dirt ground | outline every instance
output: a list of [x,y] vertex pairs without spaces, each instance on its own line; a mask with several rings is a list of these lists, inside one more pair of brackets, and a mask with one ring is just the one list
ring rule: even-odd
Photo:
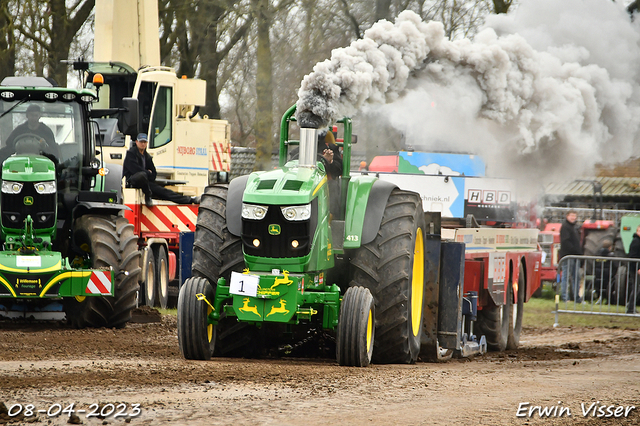
[[[179,352],[175,317],[164,315],[159,323],[132,323],[122,330],[102,329],[73,330],[61,324],[32,324],[0,322],[0,424],[41,424],[62,425],[72,422],[85,424],[180,425],[230,424],[237,425],[471,425],[640,424],[640,331],[630,330],[573,328],[524,329],[521,349],[439,364],[419,363],[412,365],[374,365],[367,368],[340,368],[333,359],[295,359],[289,358],[254,360],[218,358],[208,362],[185,361]],[[608,406],[613,414],[627,411],[627,416],[605,418],[581,413],[594,405],[606,415]],[[551,410],[552,416],[541,418],[537,410],[529,417],[529,408],[539,406]],[[53,414],[73,404],[74,416]],[[105,415],[114,410],[119,416],[99,416],[101,409]],[[29,403],[34,414],[24,416]],[[22,415],[8,416],[16,413],[22,406]]]

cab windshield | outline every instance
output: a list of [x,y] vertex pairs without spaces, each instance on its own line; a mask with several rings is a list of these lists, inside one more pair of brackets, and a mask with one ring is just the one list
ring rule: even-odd
[[58,172],[59,188],[68,187],[78,187],[78,176],[82,161],[83,131],[80,106],[75,102],[49,102],[31,100],[27,101],[0,101],[0,161],[4,162],[10,155],[21,154],[39,154],[50,158],[55,164]]

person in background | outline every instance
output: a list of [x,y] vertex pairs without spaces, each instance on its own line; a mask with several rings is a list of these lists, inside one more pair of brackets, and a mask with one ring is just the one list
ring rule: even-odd
[[[614,262],[609,260],[599,259],[595,261],[594,274],[595,290],[601,300],[603,297],[608,297],[610,283],[614,278],[617,272],[618,266],[617,264],[613,264]],[[604,258],[614,256],[613,250],[614,246],[613,241],[609,239],[605,239],[602,244],[602,247],[596,252],[596,256]]]
[[[580,243],[580,238],[576,224],[577,214],[575,210],[569,210],[563,223],[560,230],[560,244],[559,257],[561,260],[564,256],[575,255],[582,255],[582,249]],[[561,299],[566,302],[569,298],[569,290],[571,290],[576,302],[580,302],[578,283],[578,259],[566,259],[562,264]]]
[[153,206],[152,198],[167,200],[179,204],[199,204],[199,197],[191,197],[177,193],[156,183],[155,181],[157,174],[151,155],[147,152],[148,139],[146,134],[139,133],[134,145],[127,152],[123,164],[123,174],[126,179],[126,183],[127,187],[137,188],[142,190],[145,195],[145,204],[149,207]]
[[[626,313],[635,313],[636,300],[639,289],[637,288],[640,283],[640,270],[637,262],[630,262],[629,267],[630,273],[628,274]],[[629,247],[628,257],[634,259],[639,259],[638,262],[640,262],[640,224],[636,229]]]

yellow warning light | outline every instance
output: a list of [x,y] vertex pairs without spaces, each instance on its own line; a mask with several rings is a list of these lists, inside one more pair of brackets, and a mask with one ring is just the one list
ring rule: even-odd
[[181,78],[182,79],[187,79],[187,76],[186,75],[182,75]]
[[99,169],[99,172],[100,176],[106,176],[109,172],[110,171],[106,168],[103,167]]
[[98,87],[104,84],[104,78],[102,74],[98,73],[96,73],[93,77],[93,81],[92,81],[94,86],[98,86]]

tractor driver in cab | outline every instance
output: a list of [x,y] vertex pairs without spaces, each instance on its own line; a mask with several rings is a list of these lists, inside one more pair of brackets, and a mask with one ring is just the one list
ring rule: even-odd
[[39,121],[42,115],[40,106],[36,104],[30,104],[26,111],[26,121],[15,128],[8,137],[5,146],[0,151],[0,164],[10,156],[15,153],[32,153],[45,155],[57,164],[59,156],[58,148],[52,130],[45,124]]
[[335,142],[335,136],[330,129],[325,132],[319,132],[317,149],[318,157],[323,164],[328,178],[329,196],[329,205],[331,214],[335,217],[339,211],[340,197],[340,186],[337,179],[342,175],[343,167],[342,156],[338,147]]
[[328,130],[328,131],[319,133],[318,138],[318,154],[325,167],[328,179],[335,180],[342,175],[343,169],[342,156],[338,147],[335,142],[335,138],[332,131]]

